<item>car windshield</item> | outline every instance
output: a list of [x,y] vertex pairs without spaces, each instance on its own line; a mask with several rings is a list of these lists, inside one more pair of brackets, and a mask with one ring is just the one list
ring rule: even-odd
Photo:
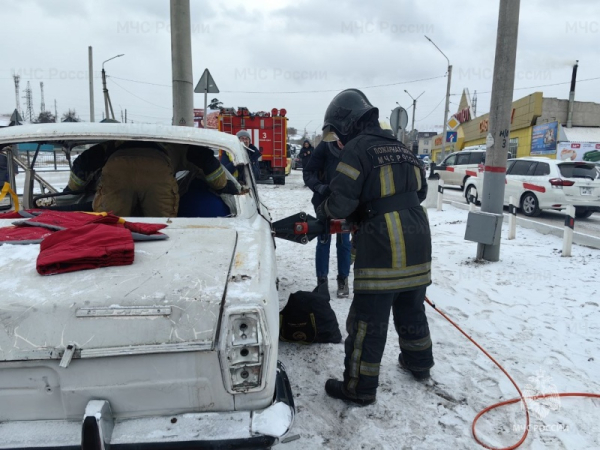
[[594,180],[598,177],[598,172],[593,164],[583,163],[562,163],[558,165],[561,175],[566,178],[586,178]]

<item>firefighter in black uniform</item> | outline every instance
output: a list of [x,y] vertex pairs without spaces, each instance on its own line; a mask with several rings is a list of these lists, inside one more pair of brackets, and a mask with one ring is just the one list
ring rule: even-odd
[[429,370],[433,365],[432,344],[424,304],[426,288],[431,282],[431,239],[427,213],[420,203],[426,198],[427,188],[424,168],[417,158],[387,130],[382,130],[378,121],[378,111],[360,90],[349,89],[337,94],[328,107],[324,118],[323,137],[328,140],[338,137],[344,145],[341,160],[336,169],[338,173],[330,184],[331,196],[318,207],[317,215],[320,220],[345,218],[357,223],[359,228],[354,237],[356,256],[354,268],[354,296],[346,324],[348,336],[345,342],[345,366],[343,381],[329,379],[324,387],[328,395],[364,406],[375,402],[381,360],[386,342],[390,311],[392,311],[400,345],[399,364],[418,380],[429,378]]

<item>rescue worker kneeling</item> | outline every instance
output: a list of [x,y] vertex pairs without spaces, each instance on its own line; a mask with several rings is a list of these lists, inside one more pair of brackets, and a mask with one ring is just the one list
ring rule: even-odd
[[355,235],[356,253],[354,272],[354,296],[346,323],[348,336],[345,342],[345,353],[343,381],[329,379],[324,387],[328,395],[364,406],[375,402],[382,356],[385,348],[391,309],[400,345],[399,363],[417,379],[429,378],[429,370],[433,365],[432,344],[424,304],[426,288],[431,282],[431,238],[427,215],[420,203],[426,198],[427,186],[424,169],[416,157],[388,131],[380,128],[378,120],[378,109],[371,104],[363,93],[355,89],[347,89],[334,98],[326,111],[323,130],[324,141],[338,136],[344,147],[336,174],[329,186],[332,194],[317,208],[317,217],[322,220],[345,218],[357,223],[359,228]]
[[120,216],[149,217],[176,217],[178,212],[179,198],[179,191],[175,173],[181,170],[193,170],[201,172],[209,185],[218,192],[227,187],[227,178],[223,168],[210,148],[173,144],[160,145],[156,143],[131,141],[121,144],[110,155],[103,166],[99,183],[93,203],[93,211],[98,212],[108,211]]

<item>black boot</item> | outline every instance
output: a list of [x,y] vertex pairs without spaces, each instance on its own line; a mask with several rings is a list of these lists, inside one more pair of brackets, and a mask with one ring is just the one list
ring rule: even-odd
[[348,278],[339,276],[337,278],[337,283],[338,287],[337,292],[337,297],[340,298],[347,298],[349,297],[349,293]]
[[317,285],[319,286],[324,283],[327,284],[328,282],[328,278],[326,277],[318,277],[317,280]]
[[325,390],[327,394],[331,397],[353,403],[359,406],[367,406],[376,403],[376,399],[374,395],[372,398],[364,399],[356,398],[348,396],[344,391],[343,386],[343,382],[338,380],[332,379],[328,379],[325,385]]
[[401,367],[406,370],[410,372],[416,380],[421,381],[426,380],[430,378],[430,371],[429,369],[419,370],[412,369],[407,366],[401,353],[399,356],[399,362]]

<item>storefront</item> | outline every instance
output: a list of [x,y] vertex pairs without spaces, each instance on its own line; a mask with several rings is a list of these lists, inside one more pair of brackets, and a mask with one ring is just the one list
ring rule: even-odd
[[[569,142],[594,144],[594,149],[586,147],[587,151],[596,150],[595,145],[600,142],[600,104],[584,102],[574,102],[573,128],[566,128],[561,124],[567,122],[568,100],[561,100],[553,98],[544,98],[542,92],[536,92],[513,102],[512,106],[509,151],[509,157],[544,156],[555,159],[566,147]],[[485,145],[485,140],[489,130],[489,113],[478,117],[473,117],[468,91],[464,90],[458,110],[454,117],[461,123],[456,130],[456,143],[446,143],[446,154],[476,145]],[[434,136],[434,146],[432,150],[432,160],[438,161],[442,146],[442,134]],[[587,133],[583,141],[579,134],[583,128]]]

